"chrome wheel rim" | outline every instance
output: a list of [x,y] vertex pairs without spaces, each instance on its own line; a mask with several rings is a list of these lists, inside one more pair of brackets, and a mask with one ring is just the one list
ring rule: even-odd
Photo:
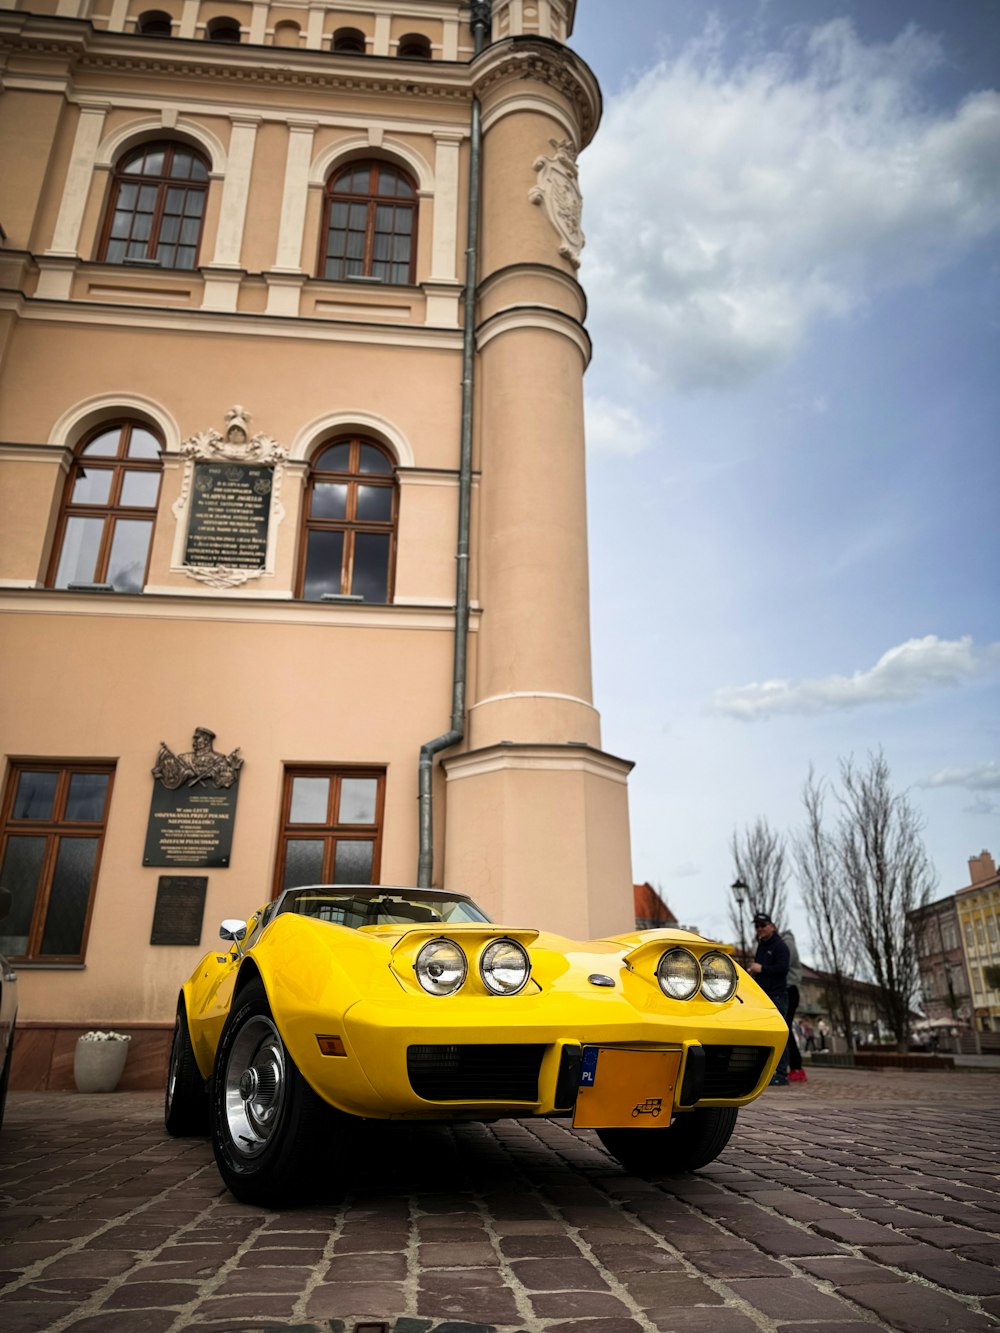
[[254,1158],[267,1146],[279,1121],[286,1091],[286,1078],[284,1052],[280,1036],[270,1018],[259,1015],[249,1019],[236,1035],[226,1063],[224,1089],[226,1123],[233,1146],[243,1157]]

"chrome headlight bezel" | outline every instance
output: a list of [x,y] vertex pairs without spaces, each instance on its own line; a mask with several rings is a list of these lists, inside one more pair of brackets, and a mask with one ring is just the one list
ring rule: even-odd
[[[436,937],[423,945],[417,954],[414,964],[414,971],[420,985],[426,993],[437,996],[453,995],[463,986],[468,973],[468,960],[464,951],[455,941],[442,937]],[[432,962],[440,963],[440,955],[450,952],[452,956],[452,963],[457,970],[455,979],[443,986],[435,982],[430,970]]]
[[[501,996],[515,995],[521,992],[528,983],[531,969],[530,959],[526,949],[517,941],[508,937],[503,937],[489,942],[480,954],[479,965],[480,975],[484,985],[491,994]],[[494,957],[503,949],[513,950],[523,962],[523,973],[516,985],[507,986],[497,985],[495,974],[490,967]]]
[[[702,981],[701,968],[697,957],[690,950],[676,945],[662,955],[656,967],[656,977],[661,990],[667,998],[685,1001],[689,1000],[699,993]],[[682,970],[688,974],[687,980],[680,980]]]
[[[724,1003],[732,998],[738,988],[738,972],[731,958],[719,950],[711,950],[703,955],[700,961],[702,975],[701,994],[708,1000],[714,1003]],[[724,993],[712,993],[710,983],[715,982],[724,978]],[[722,973],[721,979],[717,973]],[[714,971],[716,976],[711,976]]]

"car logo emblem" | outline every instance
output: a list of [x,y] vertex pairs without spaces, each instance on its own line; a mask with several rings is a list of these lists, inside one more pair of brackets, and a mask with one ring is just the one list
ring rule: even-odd
[[641,1115],[651,1115],[655,1118],[659,1116],[662,1110],[662,1098],[648,1098],[634,1106],[631,1117],[636,1118]]

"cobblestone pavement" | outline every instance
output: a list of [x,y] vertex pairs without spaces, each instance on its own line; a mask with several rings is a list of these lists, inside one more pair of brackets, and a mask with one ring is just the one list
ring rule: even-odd
[[471,1333],[482,1326],[533,1333],[860,1333],[867,1329],[951,1331],[1000,1329],[1000,1073],[824,1070],[804,1085],[770,1090],[741,1116],[733,1142],[717,1162],[695,1175],[650,1184],[627,1174],[603,1151],[594,1135],[559,1122],[514,1121],[455,1128],[393,1126],[367,1138],[346,1193],[322,1206],[275,1212],[238,1205],[222,1187],[207,1140],[170,1140],[162,1130],[159,1096],[148,1093],[96,1095],[12,1092],[0,1141],[0,1326],[4,1333],[175,1333],[297,1329],[301,1333]]

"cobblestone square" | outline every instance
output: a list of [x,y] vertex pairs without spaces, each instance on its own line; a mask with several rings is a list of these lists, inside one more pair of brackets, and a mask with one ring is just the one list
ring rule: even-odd
[[516,1333],[807,1333],[892,1329],[912,1333],[1000,1329],[1000,1070],[919,1071],[815,1070],[805,1085],[772,1089],[741,1114],[734,1139],[718,1161],[695,1175],[650,1183],[630,1176],[603,1151],[595,1135],[560,1121],[511,1121],[454,1128],[391,1126],[364,1133],[351,1179],[332,1183],[328,1203],[276,1213],[237,1204],[221,1185],[208,1140],[166,1137],[158,1094],[11,1093],[0,1145],[0,1325],[5,1333],[251,1333],[294,1329],[301,1333]]

